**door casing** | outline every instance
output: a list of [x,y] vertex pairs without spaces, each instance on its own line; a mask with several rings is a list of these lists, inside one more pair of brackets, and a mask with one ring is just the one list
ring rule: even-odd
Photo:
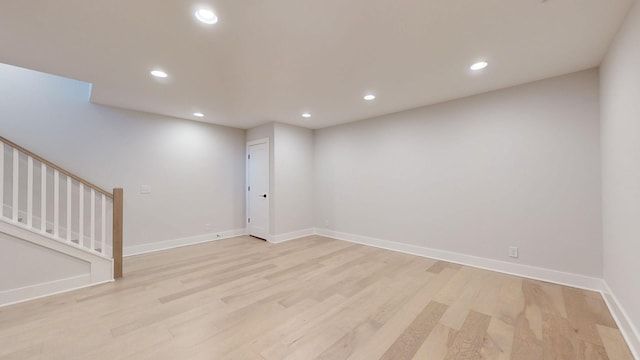
[[[270,209],[271,205],[270,176],[271,167],[270,169],[271,158],[270,143],[269,138],[264,138],[247,142],[245,159],[246,163],[246,182],[245,186],[246,210],[246,216],[245,221],[247,234],[269,240],[270,234]],[[251,191],[249,191],[250,181],[250,160],[249,158],[251,146],[259,145],[261,144],[265,144],[267,151],[267,172],[265,181],[267,185],[266,193],[267,195],[266,202],[267,200],[266,213],[266,232],[259,234],[251,234],[251,226],[248,220],[250,218],[251,210]]]

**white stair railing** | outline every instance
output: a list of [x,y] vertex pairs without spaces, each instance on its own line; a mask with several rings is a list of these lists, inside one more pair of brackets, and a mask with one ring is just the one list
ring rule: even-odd
[[[0,220],[23,227],[47,237],[110,259],[121,266],[122,248],[122,189],[115,189],[113,194],[102,189],[15,144],[0,136]],[[115,268],[116,277],[122,271]],[[114,193],[116,197],[114,210]]]

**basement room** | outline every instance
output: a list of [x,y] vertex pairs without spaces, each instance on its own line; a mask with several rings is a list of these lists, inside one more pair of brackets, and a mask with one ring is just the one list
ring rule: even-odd
[[401,0],[312,0],[34,1],[2,0],[0,10],[0,359],[127,359],[180,360],[383,359],[640,360],[640,66],[640,3],[636,0]]

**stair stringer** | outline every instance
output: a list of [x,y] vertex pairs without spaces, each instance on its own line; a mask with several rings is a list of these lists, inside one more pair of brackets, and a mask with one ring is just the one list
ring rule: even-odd
[[[95,254],[77,247],[75,244],[63,242],[16,224],[11,223],[1,218],[0,223],[0,232],[21,240],[27,241],[40,246],[89,263],[90,267],[90,274],[83,280],[74,282],[69,289],[55,289],[54,293],[66,291],[76,288],[89,286],[112,281],[114,280],[113,271],[113,260],[103,256],[97,253]],[[42,294],[31,294],[30,298],[51,295],[51,293],[44,293]],[[29,299],[14,299],[10,302],[18,302],[28,300]],[[0,301],[0,306],[6,305]]]

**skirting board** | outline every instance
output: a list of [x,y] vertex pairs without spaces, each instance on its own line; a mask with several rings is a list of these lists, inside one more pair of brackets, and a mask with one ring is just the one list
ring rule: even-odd
[[359,244],[445,261],[533,279],[594,291],[601,293],[609,309],[635,358],[640,360],[640,333],[633,324],[611,290],[603,279],[552,270],[479,257],[406,244],[363,236],[339,232],[320,228],[316,228],[316,234],[327,237]]
[[600,292],[602,289],[602,279],[525,265],[518,264],[452,252],[406,244],[363,236],[345,233],[324,229],[317,229],[316,233],[323,236],[346,241],[405,253],[465,265],[533,279],[555,283],[588,290]]
[[191,245],[230,238],[233,237],[245,235],[247,231],[244,229],[238,229],[221,232],[210,233],[177,239],[170,240],[153,243],[124,247],[123,252],[123,256],[130,256],[153,252]]
[[603,281],[602,295],[609,309],[632,353],[635,359],[640,359],[640,331],[630,322],[626,312],[618,300],[605,281]]
[[49,296],[67,292],[113,281],[113,280],[106,281],[95,283],[91,283],[91,274],[85,274],[79,276],[58,280],[0,292],[0,307],[7,306]]
[[316,234],[316,228],[310,228],[287,233],[276,235],[271,235],[268,241],[272,243],[280,243],[296,239],[307,236],[314,235]]

